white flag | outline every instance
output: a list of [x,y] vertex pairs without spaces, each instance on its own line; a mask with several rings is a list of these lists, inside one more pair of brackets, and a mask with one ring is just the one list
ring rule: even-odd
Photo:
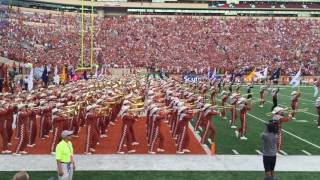
[[300,85],[301,77],[301,66],[299,70],[290,82],[289,84],[294,88]]
[[33,68],[31,65],[31,69],[30,72],[28,76],[28,91],[31,91],[33,88]]
[[256,75],[257,79],[266,79],[267,77],[268,67],[266,67],[266,68],[260,71],[256,72]]
[[59,84],[60,78],[60,76],[58,74],[58,69],[56,64],[54,71],[54,82],[55,84]]

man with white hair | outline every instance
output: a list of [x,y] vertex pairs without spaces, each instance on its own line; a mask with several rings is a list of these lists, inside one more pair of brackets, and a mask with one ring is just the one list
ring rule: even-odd
[[272,120],[277,124],[278,128],[278,134],[279,138],[277,146],[278,151],[281,150],[282,140],[282,123],[286,122],[290,122],[288,121],[292,120],[292,116],[290,113],[287,118],[286,116],[285,118],[284,113],[284,109],[280,107],[278,107],[278,106],[274,108],[272,112],[273,115]]
[[320,97],[319,97],[316,99],[315,106],[317,110],[318,117],[317,122],[317,126],[320,130]]

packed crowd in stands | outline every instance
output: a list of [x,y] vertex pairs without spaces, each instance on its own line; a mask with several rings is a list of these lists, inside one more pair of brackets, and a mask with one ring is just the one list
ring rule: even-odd
[[[96,16],[95,21],[94,41],[95,57],[100,53],[99,63],[103,63],[118,67],[139,67],[154,65],[166,69],[171,72],[176,71],[193,70],[197,72],[205,71],[209,67],[216,67],[223,71],[231,71],[246,68],[253,68],[262,69],[268,66],[270,71],[278,66],[282,66],[282,75],[287,75],[297,72],[301,65],[303,75],[317,75],[320,71],[318,66],[320,51],[320,20],[314,19],[274,18],[270,19],[254,18],[225,18],[171,17],[162,18],[158,17],[109,17],[103,18]],[[6,10],[9,16],[9,25],[4,28],[0,29],[0,56],[24,63],[32,63],[37,65],[50,64],[57,64],[75,65],[79,63],[81,42],[81,14],[56,14],[14,11],[9,12]],[[88,63],[90,59],[90,34],[91,22],[89,15],[85,19],[84,59]]]

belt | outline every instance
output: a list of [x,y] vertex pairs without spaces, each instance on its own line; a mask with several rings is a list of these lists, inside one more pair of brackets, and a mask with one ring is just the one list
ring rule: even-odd
[[72,162],[62,162],[60,163],[66,164],[70,164]]

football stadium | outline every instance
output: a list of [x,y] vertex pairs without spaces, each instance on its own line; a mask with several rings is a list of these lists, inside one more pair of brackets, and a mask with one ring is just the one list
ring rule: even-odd
[[75,0],[0,0],[0,180],[7,180],[109,180],[127,179],[138,180],[220,180],[302,180],[320,180],[320,0]]

